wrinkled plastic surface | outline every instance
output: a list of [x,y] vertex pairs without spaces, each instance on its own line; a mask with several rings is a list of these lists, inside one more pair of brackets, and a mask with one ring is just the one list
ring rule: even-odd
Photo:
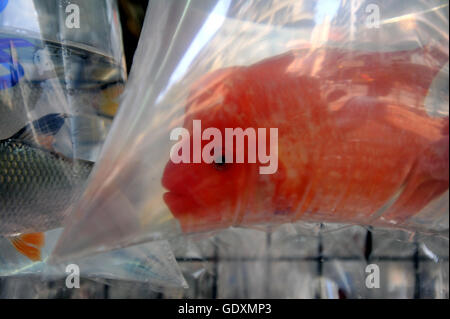
[[[36,274],[46,280],[67,277],[66,266],[71,263],[78,265],[82,276],[107,279],[117,279],[150,283],[154,288],[165,285],[184,286],[184,281],[167,242],[146,244],[108,253],[82,260],[72,260],[64,265],[47,263],[50,254],[60,234],[64,219],[69,214],[82,192],[90,170],[97,158],[118,106],[118,98],[123,89],[126,78],[120,27],[116,1],[41,1],[15,0],[0,2],[0,169],[1,198],[0,209],[0,276],[25,275]],[[29,232],[46,232],[40,257],[41,261],[33,261],[13,248],[11,239],[17,235]]]
[[[336,1],[152,1],[149,6],[145,23],[121,109],[116,118],[97,167],[54,252],[55,259],[86,254],[153,239],[170,238],[200,232],[207,232],[234,226],[269,227],[285,223],[326,222],[390,227],[448,235],[448,3],[439,1],[416,1],[407,3],[388,1],[369,7],[370,2]],[[261,174],[260,168],[268,165],[258,158],[257,163],[210,163],[175,163],[169,154],[176,142],[192,151],[188,160],[194,161],[195,143],[194,120],[200,120],[203,128],[216,127],[224,137],[225,128],[278,128],[278,170],[273,174]],[[181,141],[169,138],[176,128],[184,128],[190,136]],[[225,153],[215,152],[214,161],[230,155],[225,148]],[[230,151],[235,156],[247,150],[235,148]],[[204,147],[208,141],[202,140],[197,146]],[[273,146],[263,142],[258,148]],[[257,155],[249,147],[248,155]]]
[[[4,1],[0,13],[0,58],[1,66],[0,89],[1,189],[2,222],[0,235],[5,236],[26,231],[46,231],[62,224],[52,222],[55,215],[66,215],[69,208],[80,194],[84,183],[104,141],[117,105],[116,99],[126,79],[120,29],[114,1],[103,1],[94,7],[85,2],[81,3],[62,1],[20,1]],[[76,19],[71,20],[69,14],[74,12],[83,17],[84,23],[73,24]],[[96,15],[104,16],[100,23]]]
[[85,258],[67,261],[62,264],[51,264],[47,262],[50,254],[54,247],[61,232],[60,228],[46,233],[46,239],[48,243],[43,250],[42,261],[33,263],[24,256],[17,253],[7,239],[0,237],[0,277],[19,276],[27,277],[34,276],[40,280],[48,282],[64,278],[73,273],[74,265],[82,278],[103,282],[110,279],[149,284],[153,291],[171,287],[186,287],[186,282],[180,271],[168,242],[162,241],[143,244],[99,254]]
[[[64,280],[43,281],[37,276],[20,276],[0,278],[0,298],[194,298],[384,298],[449,298],[448,240],[433,236],[414,236],[402,231],[374,229],[369,233],[362,226],[308,225],[296,223],[284,225],[271,233],[251,229],[235,228],[227,229],[207,239],[191,241],[179,238],[170,242],[182,271],[189,285],[188,289],[164,288],[155,293],[149,284],[119,280],[99,280],[91,281],[82,276],[79,289],[67,289]],[[365,268],[370,264],[379,266],[380,288],[372,289],[365,285],[369,274]]]
[[[62,226],[63,221],[80,195],[87,177],[103,143],[118,103],[116,99],[123,87],[126,77],[120,30],[116,14],[117,9],[113,1],[101,1],[94,8],[86,2],[72,2],[72,6],[66,11],[70,3],[66,1],[2,1],[0,12],[0,117],[1,181],[0,238],[6,246],[2,251],[2,274],[14,272],[14,268],[34,267],[34,263],[14,250],[9,241],[12,235],[31,232],[45,232]],[[77,18],[69,19],[75,5],[84,22],[73,25]],[[50,235],[51,240],[44,240],[46,245],[54,245],[56,238]],[[105,19],[98,20],[96,15],[103,15]]]

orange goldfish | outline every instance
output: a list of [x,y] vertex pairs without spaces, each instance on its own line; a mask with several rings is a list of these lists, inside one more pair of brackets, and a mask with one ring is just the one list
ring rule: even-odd
[[[449,189],[449,117],[429,117],[424,106],[424,101],[432,81],[448,59],[448,50],[427,46],[413,50],[392,52],[353,51],[339,48],[325,48],[296,50],[264,60],[249,66],[236,66],[209,73],[192,87],[185,111],[184,128],[192,132],[194,120],[201,120],[202,127],[212,127],[224,132],[225,128],[278,128],[278,170],[273,174],[259,174],[260,163],[234,163],[222,161],[194,163],[167,163],[161,183],[169,191],[164,194],[165,202],[185,232],[212,230],[233,226],[245,226],[257,224],[275,224],[300,220],[308,221],[368,224],[399,225],[422,210],[425,206]],[[234,149],[233,157],[246,150]],[[208,141],[202,140],[201,147],[205,146]]]

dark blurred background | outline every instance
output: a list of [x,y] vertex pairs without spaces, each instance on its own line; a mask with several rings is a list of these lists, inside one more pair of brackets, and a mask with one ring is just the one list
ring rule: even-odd
[[119,0],[118,2],[123,35],[124,49],[126,59],[127,69],[128,73],[130,71],[134,53],[137,46],[148,3],[148,0]]

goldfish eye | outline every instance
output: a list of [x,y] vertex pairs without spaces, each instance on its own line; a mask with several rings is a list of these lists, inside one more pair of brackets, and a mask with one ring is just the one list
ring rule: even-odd
[[225,162],[225,156],[226,155],[222,154],[219,160],[214,161],[214,164],[213,162],[215,169],[216,169],[221,171],[226,169],[227,168],[229,164]]

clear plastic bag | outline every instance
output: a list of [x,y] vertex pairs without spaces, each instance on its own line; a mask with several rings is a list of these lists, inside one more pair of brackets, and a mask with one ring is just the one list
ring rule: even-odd
[[[448,4],[438,1],[393,2],[345,1],[152,1],[149,5],[142,34],[120,110],[83,198],[72,215],[53,254],[55,259],[86,254],[154,239],[169,238],[235,226],[254,227],[269,227],[292,222],[326,222],[399,228],[448,235]],[[241,145],[226,140],[227,129],[251,129]]]
[[42,250],[42,260],[38,262],[32,262],[26,257],[16,252],[7,238],[0,238],[0,277],[19,276],[35,276],[41,280],[48,282],[67,278],[76,266],[77,274],[82,278],[103,282],[110,279],[133,282],[147,283],[153,291],[171,287],[180,288],[186,288],[186,282],[180,271],[175,258],[171,251],[169,243],[165,241],[147,243],[99,254],[85,258],[70,260],[62,264],[51,264],[47,262],[50,255],[61,233],[62,229],[55,229],[46,233],[46,244]]
[[[17,0],[0,2],[0,246],[0,276],[24,273],[45,273],[45,269],[60,276],[64,274],[46,266],[45,262],[60,233],[59,228],[81,194],[85,183],[102,146],[118,106],[118,97],[122,90],[126,79],[121,32],[115,1],[40,1]],[[122,254],[105,256],[118,267]],[[151,256],[151,249],[146,255]]]

